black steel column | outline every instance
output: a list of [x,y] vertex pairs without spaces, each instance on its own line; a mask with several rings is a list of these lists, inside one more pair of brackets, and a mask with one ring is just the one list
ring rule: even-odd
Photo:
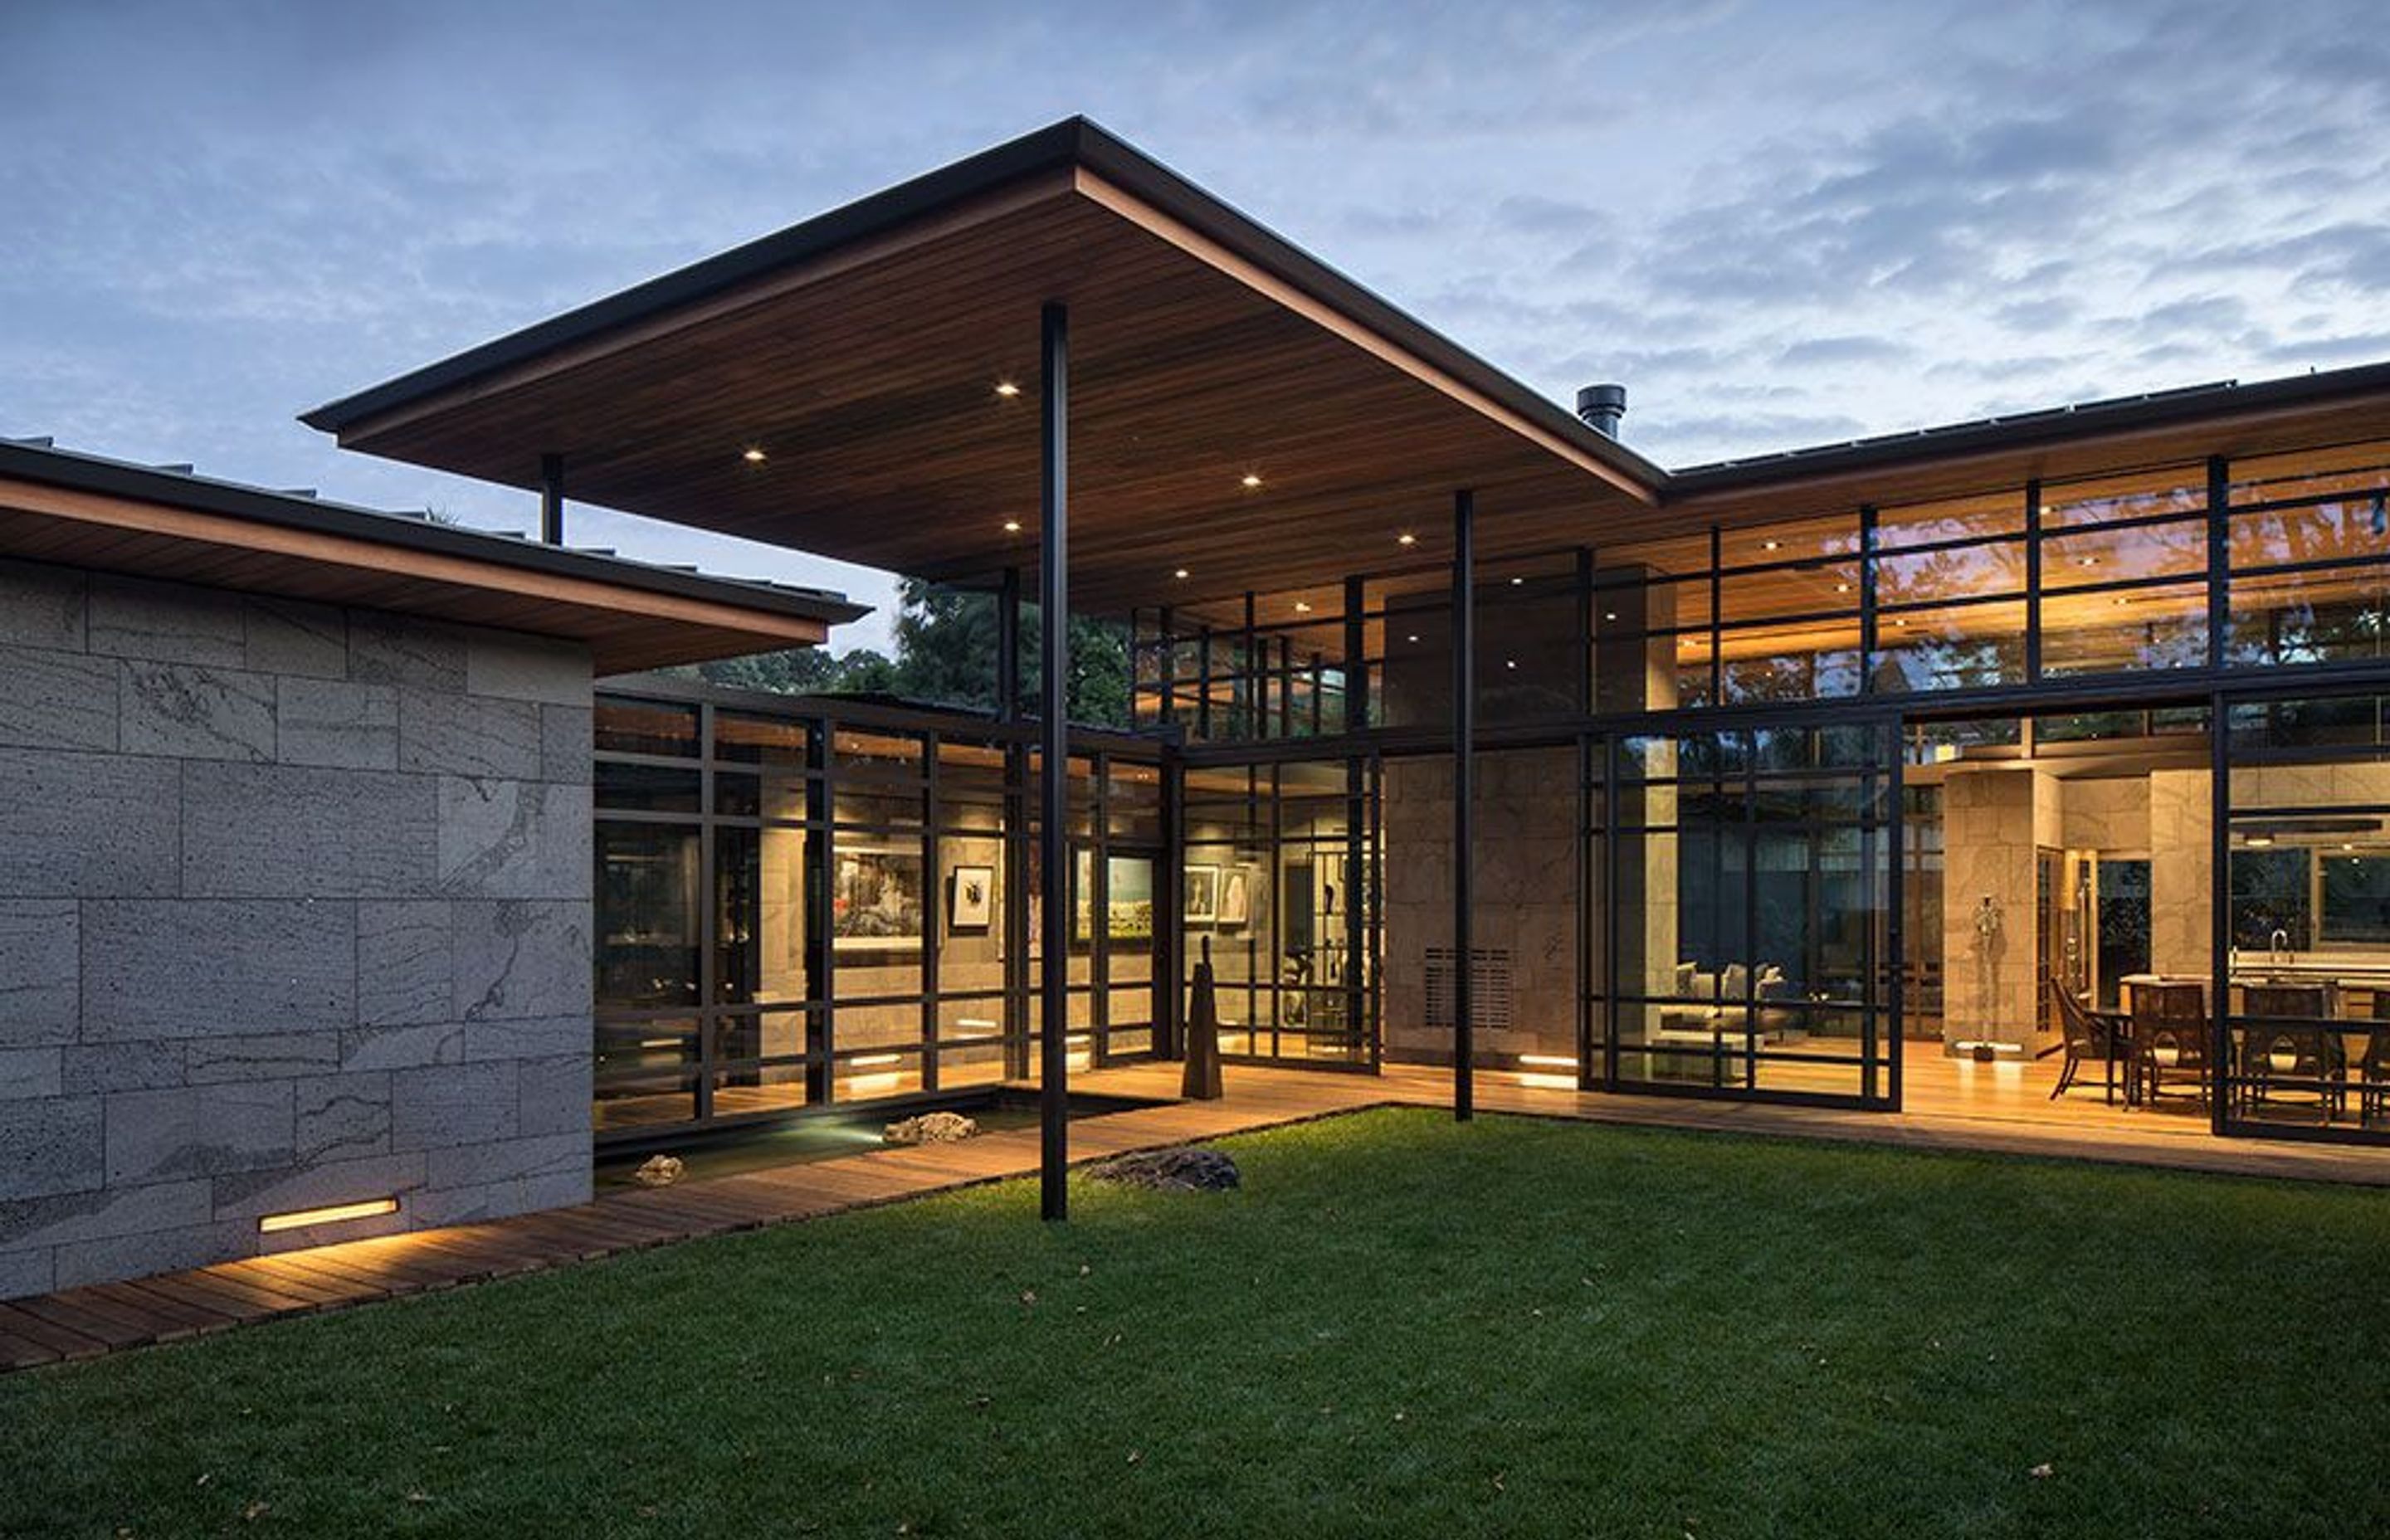
[[1003,571],[996,601],[996,711],[999,722],[1010,723],[1019,720],[1021,700],[1021,574],[1018,567],[1007,567]]
[[1068,344],[1067,309],[1056,302],[1044,305],[1041,319],[1041,557],[1040,562],[1041,859],[1041,1215],[1050,1222],[1067,1218],[1068,1111],[1069,833],[1067,478]]
[[1451,610],[1454,674],[1453,726],[1454,866],[1454,1110],[1457,1121],[1469,1121],[1473,1115],[1473,950],[1472,946],[1473,766],[1475,618],[1473,574],[1473,492],[1465,490],[1455,493]]
[[563,456],[550,453],[541,456],[541,542],[559,547],[564,542],[564,507]]

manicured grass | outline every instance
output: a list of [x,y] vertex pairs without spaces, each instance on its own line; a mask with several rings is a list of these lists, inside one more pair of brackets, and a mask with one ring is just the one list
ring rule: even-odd
[[1011,1185],[0,1380],[0,1534],[597,1535],[1441,1534],[1685,1536],[2335,1535],[2390,1532],[2389,1194],[2154,1173],[1490,1118],[1459,1129],[1429,1112],[1388,1110],[1233,1140],[1248,1187],[1229,1198],[1151,1197],[1080,1184],[1070,1227],[1039,1226],[1028,1186]]

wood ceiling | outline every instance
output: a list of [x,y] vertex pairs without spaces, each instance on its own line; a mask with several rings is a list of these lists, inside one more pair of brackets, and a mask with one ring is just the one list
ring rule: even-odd
[[1482,557],[1655,539],[1719,521],[1731,527],[2229,452],[2247,453],[2390,434],[2390,368],[2135,402],[1670,475],[1591,430],[1089,123],[1075,119],[795,228],[307,415],[350,448],[530,489],[545,454],[560,454],[569,498],[942,581],[980,584],[1037,563],[1038,311],[1049,300],[1071,307],[1071,576],[1073,608],[1096,614],[1302,588],[1444,556],[1455,489],[1476,491]]

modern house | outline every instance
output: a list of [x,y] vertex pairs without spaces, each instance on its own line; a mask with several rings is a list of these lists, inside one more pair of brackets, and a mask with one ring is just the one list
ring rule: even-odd
[[[1038,1084],[1058,1121],[1064,1083],[1180,1051],[1189,977],[1208,953],[1230,1058],[1362,1075],[1400,1061],[1447,1066],[1464,1114],[1481,1072],[1581,1091],[2079,1119],[2161,1120],[2205,1136],[2383,1142],[2390,1123],[2390,366],[2217,385],[1669,471],[1622,443],[1615,386],[1561,409],[1089,123],[1075,119],[306,415],[345,447],[524,489],[559,540],[566,497],[905,572],[986,596],[1002,638],[993,709],[739,694],[650,672],[654,665],[816,640],[852,606],[16,448],[0,458],[0,631],[13,660],[1,683],[0,1045],[21,1099],[0,1103],[0,1293],[298,1241],[542,1206],[587,1191],[592,1148]],[[1136,720],[1103,729],[1061,721],[1067,629],[1024,626],[1030,602],[1129,628]],[[277,538],[259,554],[179,554],[186,511]],[[411,563],[340,560],[316,537],[378,544]]]

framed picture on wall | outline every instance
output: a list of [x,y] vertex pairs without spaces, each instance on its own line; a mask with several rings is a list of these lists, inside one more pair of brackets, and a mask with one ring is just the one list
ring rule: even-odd
[[1243,867],[1228,869],[1222,877],[1218,907],[1217,923],[1223,928],[1245,926],[1250,917],[1250,871]]
[[986,866],[957,866],[952,870],[949,879],[949,911],[948,927],[950,931],[984,931],[992,926],[995,869]]
[[1184,898],[1181,918],[1186,925],[1211,925],[1216,922],[1221,873],[1218,866],[1189,864],[1184,869]]
[[919,850],[842,850],[837,856],[832,907],[832,943],[838,951],[887,951],[918,950],[922,945],[925,910],[922,858]]

